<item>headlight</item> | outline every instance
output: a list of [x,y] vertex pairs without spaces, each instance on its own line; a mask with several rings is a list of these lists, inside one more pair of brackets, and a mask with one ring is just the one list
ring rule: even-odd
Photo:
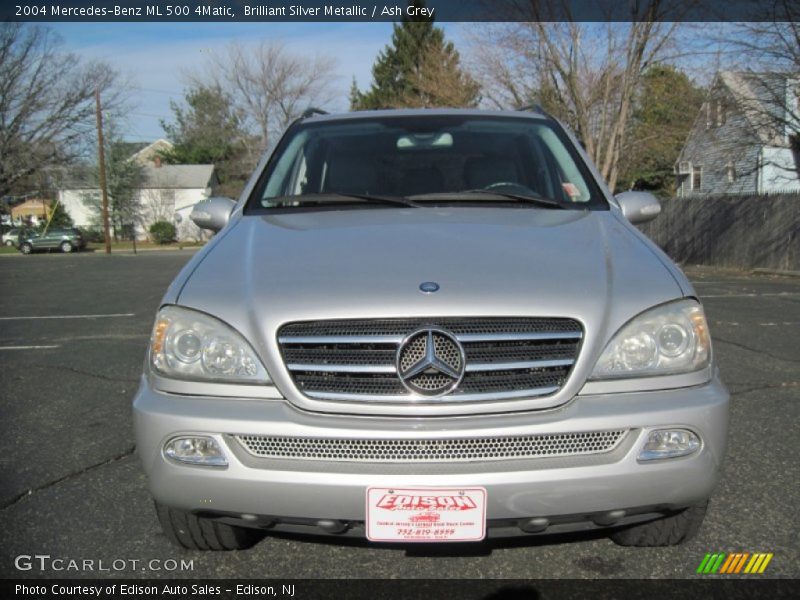
[[646,311],[625,325],[612,339],[603,352],[592,373],[591,379],[601,379],[666,375],[698,371],[709,365],[711,350],[710,336],[702,307],[694,300],[681,300]]
[[224,323],[204,313],[175,306],[167,306],[159,310],[151,338],[150,351],[150,362],[153,369],[164,376],[189,380],[203,380],[225,382],[258,383],[271,383],[267,372],[250,346],[241,335]]

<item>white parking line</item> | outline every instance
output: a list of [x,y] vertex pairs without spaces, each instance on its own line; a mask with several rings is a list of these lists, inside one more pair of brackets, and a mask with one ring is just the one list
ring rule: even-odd
[[29,320],[52,319],[86,319],[109,318],[117,318],[132,317],[136,315],[133,313],[115,313],[113,314],[100,314],[78,315],[61,315],[39,316],[26,316],[4,317],[0,317],[0,320],[4,321],[9,320]]
[[35,345],[33,346],[0,346],[0,351],[7,350],[27,350],[44,349],[48,349],[59,348],[59,345]]

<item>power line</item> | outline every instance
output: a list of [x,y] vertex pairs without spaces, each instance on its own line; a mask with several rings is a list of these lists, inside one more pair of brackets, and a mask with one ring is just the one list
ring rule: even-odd
[[168,95],[178,95],[182,92],[176,91],[170,91],[162,90],[151,88],[135,87],[136,90],[163,94]]
[[160,114],[140,112],[130,111],[127,114],[139,116],[144,116],[162,118],[171,118],[171,115]]

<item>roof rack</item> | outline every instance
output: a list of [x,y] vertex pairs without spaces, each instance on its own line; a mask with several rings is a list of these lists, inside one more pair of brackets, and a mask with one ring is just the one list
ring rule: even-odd
[[543,109],[541,105],[537,103],[521,106],[515,109],[518,111],[534,112],[541,115],[549,117],[550,115]]
[[310,107],[305,110],[302,114],[300,118],[303,119],[308,118],[315,115],[325,115],[330,114],[326,111],[315,107]]

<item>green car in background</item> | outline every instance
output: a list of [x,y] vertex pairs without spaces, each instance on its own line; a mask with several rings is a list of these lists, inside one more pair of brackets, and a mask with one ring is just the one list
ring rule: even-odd
[[19,250],[24,254],[30,254],[35,251],[56,249],[64,253],[80,250],[86,247],[86,241],[82,233],[77,228],[64,228],[62,229],[52,229],[42,234],[31,231],[27,231],[20,235]]

